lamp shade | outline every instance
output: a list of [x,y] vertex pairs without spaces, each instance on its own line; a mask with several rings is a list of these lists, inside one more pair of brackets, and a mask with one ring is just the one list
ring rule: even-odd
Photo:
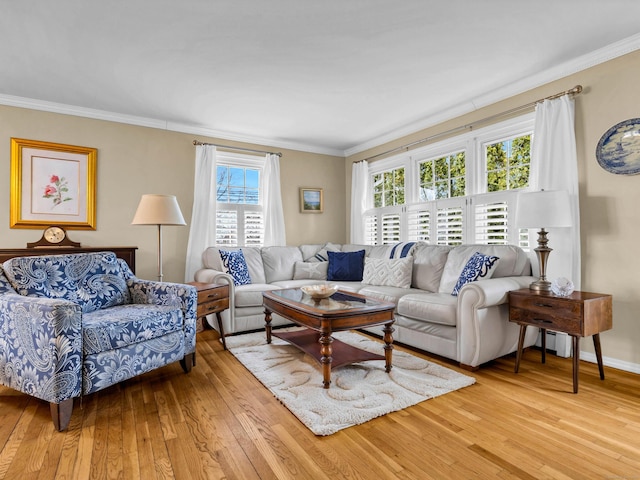
[[518,199],[516,211],[516,223],[518,228],[539,228],[562,227],[571,227],[572,223],[570,207],[570,199],[567,191],[561,190],[543,190],[534,192],[523,192],[518,195]]
[[141,199],[133,219],[132,224],[137,225],[186,225],[175,195],[144,194]]

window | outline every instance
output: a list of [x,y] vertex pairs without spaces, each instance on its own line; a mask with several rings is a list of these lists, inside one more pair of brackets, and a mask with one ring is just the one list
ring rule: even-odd
[[264,236],[263,207],[261,201],[261,193],[260,189],[264,160],[251,156],[219,152],[216,175],[216,198],[217,202],[216,217],[216,245],[221,246],[263,246]]
[[366,241],[370,244],[383,244],[401,241],[421,241],[443,245],[458,245],[466,243],[495,244],[516,244],[527,249],[526,236],[512,224],[518,190],[528,186],[530,167],[530,149],[533,127],[533,114],[525,116],[462,135],[370,164],[374,208],[365,213]]
[[404,179],[404,168],[397,168],[392,170],[376,174],[373,177],[374,206],[379,207],[397,205],[401,205],[405,203]]

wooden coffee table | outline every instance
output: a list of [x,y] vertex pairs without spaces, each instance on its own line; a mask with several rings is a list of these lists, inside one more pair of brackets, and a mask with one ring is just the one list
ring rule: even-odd
[[[282,289],[263,293],[263,305],[265,309],[265,323],[267,343],[271,343],[272,335],[271,319],[274,312],[307,329],[293,332],[273,332],[273,336],[280,338],[296,346],[316,359],[322,366],[324,388],[329,388],[332,368],[347,364],[370,360],[385,360],[385,369],[388,373],[392,367],[394,304],[380,301],[358,294],[338,291],[329,298],[316,301],[298,289]],[[376,326],[383,325],[384,356],[368,352],[346,344],[332,337],[332,332]]]

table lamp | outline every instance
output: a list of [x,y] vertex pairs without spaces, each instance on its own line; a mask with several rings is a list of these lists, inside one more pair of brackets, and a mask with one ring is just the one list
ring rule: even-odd
[[158,231],[158,255],[157,259],[158,277],[158,281],[162,281],[163,276],[162,269],[162,236],[161,229],[162,225],[187,225],[180,210],[176,197],[172,195],[144,194],[141,199],[132,222],[133,225],[157,225]]
[[519,194],[516,211],[516,223],[519,228],[539,228],[538,235],[538,246],[535,250],[538,259],[540,275],[539,279],[531,283],[529,288],[534,291],[545,292],[551,290],[551,283],[546,278],[546,268],[549,254],[553,250],[548,247],[548,241],[546,228],[563,227],[571,227],[572,223],[568,191],[558,190],[542,190],[533,192],[523,192]]

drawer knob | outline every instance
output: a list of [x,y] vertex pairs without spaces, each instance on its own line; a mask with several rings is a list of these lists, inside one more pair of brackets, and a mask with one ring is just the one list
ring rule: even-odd
[[553,323],[553,321],[545,319],[535,318],[533,320],[539,323],[544,323],[549,324]]
[[209,294],[207,297],[207,299],[216,298],[218,297],[218,294],[214,293],[213,294]]
[[534,306],[538,307],[553,308],[553,305],[541,303],[534,303]]

